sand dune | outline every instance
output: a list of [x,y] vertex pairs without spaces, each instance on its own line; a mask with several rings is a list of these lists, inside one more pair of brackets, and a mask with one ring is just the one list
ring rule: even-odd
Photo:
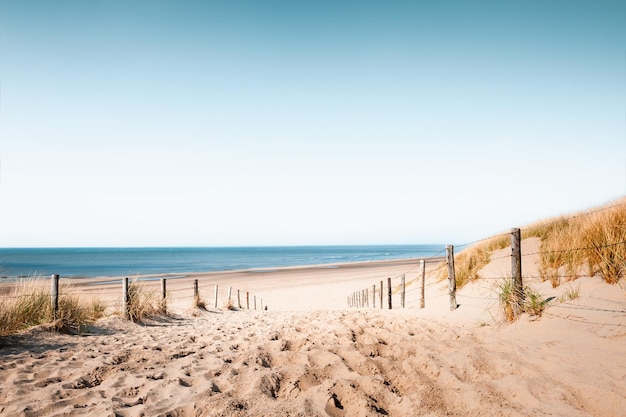
[[[103,319],[81,336],[63,335],[34,330],[4,340],[0,352],[0,415],[15,416],[279,416],[618,416],[626,413],[626,319],[626,292],[619,287],[603,284],[599,278],[579,278],[581,298],[549,307],[541,319],[523,317],[514,324],[503,325],[498,321],[491,280],[475,282],[459,292],[459,309],[450,313],[444,285],[429,279],[427,309],[417,309],[417,291],[409,292],[406,309],[387,310],[346,308],[345,297],[352,290],[368,287],[381,277],[410,269],[411,262],[342,268],[290,270],[256,276],[249,282],[230,280],[256,289],[271,307],[268,311],[190,310],[179,304],[176,316],[138,325],[116,318]],[[537,281],[536,286],[545,293],[558,292]],[[496,260],[489,268],[499,268]]]

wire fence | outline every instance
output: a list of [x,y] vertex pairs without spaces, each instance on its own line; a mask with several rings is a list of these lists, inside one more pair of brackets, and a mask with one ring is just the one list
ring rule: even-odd
[[[445,277],[432,279],[432,270],[427,284],[424,279],[415,274],[409,278],[409,274],[419,267],[418,259],[415,265],[404,273],[391,277],[382,277],[378,280],[374,280],[370,287],[353,292],[347,297],[348,306],[354,308],[376,308],[380,309],[417,308],[415,296],[409,304],[405,302],[407,294],[420,292],[419,307],[424,308],[427,301],[450,296],[452,310],[460,306],[456,302],[456,297],[466,300],[482,301],[479,305],[463,302],[465,306],[484,308],[485,303],[489,306],[502,301],[501,295],[493,291],[488,295],[477,294],[469,295],[456,292],[456,271],[468,269],[470,263],[476,261],[470,258],[465,259],[454,255],[453,250],[460,247],[464,249],[485,242],[506,237],[511,238],[511,252],[498,255],[489,254],[487,263],[511,258],[511,275],[475,276],[470,281],[493,281],[499,286],[515,280],[515,257],[520,264],[518,277],[520,289],[518,302],[526,298],[533,298],[532,290],[524,283],[540,281],[556,280],[560,284],[561,280],[573,280],[583,276],[594,276],[599,275],[608,282],[602,275],[602,270],[590,268],[591,274],[580,273],[576,271],[563,271],[564,265],[557,265],[551,270],[544,265],[537,274],[521,275],[521,258],[538,257],[541,263],[542,257],[554,254],[561,254],[585,252],[596,253],[603,250],[611,250],[626,245],[626,240],[620,240],[599,245],[591,245],[555,250],[545,250],[521,252],[521,229],[513,229],[510,233],[500,234],[454,246],[448,246],[448,251],[452,248],[452,262],[448,255],[444,261],[440,256],[443,251],[432,257],[424,260],[440,263],[434,270],[444,271],[448,267],[447,282]],[[572,316],[545,312],[547,308],[561,309],[567,312],[573,310],[615,314],[620,315],[626,314],[626,302],[615,308],[603,308],[569,303],[562,300],[558,303],[554,302],[555,296],[547,299],[540,299],[536,302],[543,313],[566,320],[585,321]],[[571,219],[626,205],[622,203],[569,217]],[[622,274],[626,274],[626,259],[617,258],[612,261],[619,263],[618,267]],[[429,287],[437,286],[444,287],[447,283],[448,292],[428,291]],[[517,230],[518,250],[516,255],[514,248],[515,230]],[[626,327],[626,324],[610,324],[606,325]],[[584,321],[591,324],[603,324],[598,322]]]
[[[128,310],[132,291],[141,291],[151,303],[158,304],[166,310],[168,305],[199,307],[209,310],[262,310],[267,308],[263,303],[263,299],[246,290],[237,289],[231,286],[208,283],[199,283],[198,279],[190,280],[184,280],[160,278],[160,287],[155,282],[131,281],[127,278],[119,280],[100,281],[85,285],[73,285],[71,279],[60,280],[59,275],[53,275],[48,279],[37,278],[19,281],[7,292],[0,294],[0,303],[14,302],[41,297],[49,297],[53,309],[58,309],[59,301],[69,297],[75,297],[94,300],[102,310],[117,311],[121,315],[128,318]],[[173,288],[167,288],[170,282],[174,282]]]

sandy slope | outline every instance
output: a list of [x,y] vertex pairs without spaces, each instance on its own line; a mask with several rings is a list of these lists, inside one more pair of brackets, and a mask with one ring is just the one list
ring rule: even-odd
[[[268,311],[200,311],[191,316],[181,307],[178,317],[155,321],[141,327],[116,318],[104,319],[82,336],[60,335],[35,330],[3,341],[0,351],[0,416],[100,415],[105,416],[442,416],[446,415],[519,416],[626,416],[626,292],[619,287],[604,285],[599,278],[579,279],[581,298],[565,303],[554,303],[539,320],[524,317],[512,325],[499,325],[494,319],[493,280],[482,280],[459,291],[459,309],[450,313],[442,283],[428,286],[427,309],[417,309],[417,291],[409,292],[408,309],[395,310],[332,308],[327,299],[344,300],[350,290],[365,288],[381,278],[379,268],[316,270],[314,275],[298,286],[297,272],[283,272],[277,276],[266,274],[264,280],[255,276],[256,289],[275,306]],[[539,291],[559,295],[545,283],[535,282]],[[387,272],[406,271],[407,265],[388,265]],[[526,252],[531,253],[533,242],[526,242]],[[499,268],[498,259],[489,268]]]

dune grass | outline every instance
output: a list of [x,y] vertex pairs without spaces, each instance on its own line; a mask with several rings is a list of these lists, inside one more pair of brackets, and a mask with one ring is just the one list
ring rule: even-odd
[[504,278],[496,285],[496,290],[498,297],[500,309],[506,322],[511,322],[517,319],[521,313],[527,313],[531,316],[536,316],[540,318],[547,305],[545,298],[540,293],[529,286],[524,286],[523,299],[515,294],[514,284],[512,278]]
[[[539,260],[540,264],[540,276],[543,281],[549,280],[554,287],[583,275],[593,276],[598,275],[609,284],[616,284],[626,274],[626,198],[593,211],[580,213],[573,216],[556,218],[532,224],[522,229],[522,239],[537,237],[541,240]],[[510,235],[504,234],[480,242],[462,251],[455,255],[455,272],[458,289],[470,282],[480,278],[478,272],[489,263],[491,252],[510,246]],[[448,275],[445,261],[437,268],[437,275],[440,280],[446,279]]]
[[543,280],[550,280],[554,288],[560,285],[562,280],[567,282],[583,275],[593,276],[598,275],[606,282],[610,284],[615,284],[624,276],[626,257],[626,198],[611,205],[589,213],[584,213],[568,218],[561,218],[529,226],[541,238],[540,273]]
[[81,300],[75,289],[68,285],[63,285],[59,289],[58,311],[54,314],[51,301],[49,286],[43,281],[32,279],[20,283],[12,292],[0,298],[0,336],[6,336],[34,326],[47,325],[49,329],[64,332],[76,333],[81,331],[82,327],[92,323],[103,315],[105,306],[97,300],[87,302]]
[[148,289],[134,281],[129,283],[128,289],[129,297],[127,311],[129,319],[137,323],[149,318],[165,314],[166,310],[166,305],[164,301],[157,298],[159,298],[156,290]]
[[[510,235],[500,235],[480,242],[463,250],[456,254],[454,259],[457,288],[461,288],[466,284],[479,278],[478,272],[489,263],[491,254],[493,251],[505,248],[510,245]],[[439,280],[447,279],[448,273],[446,263],[442,262],[437,268],[437,275]]]

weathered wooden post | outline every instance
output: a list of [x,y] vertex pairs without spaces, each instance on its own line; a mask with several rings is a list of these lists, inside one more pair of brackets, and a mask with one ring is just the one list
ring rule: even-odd
[[451,312],[457,308],[456,293],[456,283],[454,261],[454,245],[447,245],[447,261],[448,273],[449,285],[450,307]]
[[263,310],[263,301],[261,297],[260,300],[260,310]]
[[129,291],[129,278],[125,277],[123,280],[123,314],[124,318],[129,319],[130,319],[129,302],[130,302]]
[[257,305],[256,296],[254,296],[254,310],[258,309],[257,308]]
[[238,288],[237,293],[237,299],[238,307],[240,310],[241,306],[240,291]]
[[404,273],[401,277],[401,307],[404,308],[405,308],[405,300],[406,290],[405,275]]
[[246,292],[246,307],[249,311],[250,307],[249,296],[249,292]]
[[194,289],[194,305],[197,306],[198,306],[200,298],[199,296],[199,292],[198,279],[194,279],[193,287]]
[[421,293],[420,304],[420,308],[425,308],[425,262],[423,259],[420,261],[421,273]]
[[231,299],[232,292],[232,288],[230,285],[228,288],[228,302],[229,306],[231,303],[232,297]]
[[167,294],[166,291],[166,278],[161,278],[160,283],[161,281],[161,297],[164,302],[166,299]]
[[217,310],[218,304],[218,291],[219,289],[217,283],[215,286],[215,295],[214,306]]
[[381,309],[384,309],[383,298],[383,290],[384,292],[383,284],[383,280],[381,280],[380,283],[380,305]]
[[519,228],[513,228],[511,232],[512,268],[513,289],[514,299],[514,312],[516,316],[523,312],[523,305],[525,296],[523,288],[521,258],[521,232]]
[[160,279],[161,291],[161,300],[160,309],[162,313],[166,313],[167,309],[167,299],[166,282],[166,278],[162,278]]
[[53,316],[53,320],[56,320],[57,318],[59,303],[59,275],[54,273],[51,277],[51,303]]
[[391,279],[392,278],[388,277],[388,304],[390,311],[392,308],[392,294]]
[[376,298],[376,288],[375,283],[372,287],[372,308],[376,308],[376,302],[375,304]]
[[366,307],[369,308],[369,291],[366,287],[365,291]]

